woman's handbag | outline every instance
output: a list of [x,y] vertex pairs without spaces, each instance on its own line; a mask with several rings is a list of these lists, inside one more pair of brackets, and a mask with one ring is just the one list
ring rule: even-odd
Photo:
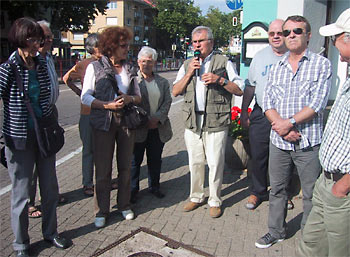
[[46,158],[51,156],[55,154],[63,147],[64,143],[64,130],[59,124],[57,118],[53,111],[49,116],[41,118],[37,121],[37,127],[35,130],[40,151],[42,157]]
[[64,143],[64,129],[60,126],[58,122],[57,117],[54,113],[54,111],[48,116],[40,118],[36,117],[32,107],[27,93],[24,89],[21,76],[18,73],[17,69],[15,65],[9,62],[15,75],[17,84],[21,92],[24,96],[24,101],[28,110],[28,111],[32,118],[34,123],[35,132],[41,156],[44,158],[47,158],[55,154],[63,147]]
[[124,105],[123,111],[124,109],[123,116],[123,117],[126,127],[130,129],[136,129],[148,123],[148,116],[146,111],[140,107],[132,103],[125,106]]
[[[128,103],[130,104],[124,106],[123,110],[115,115],[122,125],[126,126],[129,129],[136,129],[141,127],[147,124],[149,119],[147,112],[142,108],[132,103]],[[112,76],[107,77],[111,80],[114,91],[119,95],[120,93],[118,85],[116,79]],[[134,83],[135,82],[131,81],[131,87],[128,91],[134,91]]]

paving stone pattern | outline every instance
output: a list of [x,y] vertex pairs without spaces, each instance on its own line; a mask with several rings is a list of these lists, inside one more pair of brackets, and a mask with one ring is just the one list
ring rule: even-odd
[[[58,218],[58,230],[61,236],[69,238],[72,242],[72,246],[64,251],[55,248],[43,241],[41,231],[41,219],[29,219],[29,231],[31,242],[31,253],[35,256],[89,256],[99,249],[102,249],[140,227],[145,227],[173,239],[219,257],[228,256],[295,256],[295,250],[299,242],[300,234],[299,226],[301,218],[302,206],[302,199],[294,199],[295,209],[288,212],[287,220],[289,229],[288,234],[288,239],[265,250],[255,248],[254,244],[256,240],[267,232],[268,202],[264,202],[260,207],[253,211],[247,210],[244,206],[249,195],[249,179],[245,171],[235,171],[225,168],[222,192],[223,204],[223,214],[219,219],[214,219],[209,216],[209,205],[204,205],[192,212],[185,213],[181,210],[189,195],[190,179],[188,167],[188,159],[183,137],[184,128],[181,115],[181,109],[182,103],[172,104],[170,115],[174,136],[164,147],[161,180],[161,189],[166,195],[163,199],[159,200],[147,192],[147,167],[144,162],[141,171],[141,190],[138,201],[133,207],[136,214],[135,220],[125,221],[115,208],[116,200],[116,189],[111,194],[111,211],[107,226],[102,229],[96,229],[93,224],[94,220],[93,199],[84,197],[81,187],[81,152],[57,167],[57,173],[60,190],[68,199],[68,203],[57,208]],[[15,256],[12,247],[13,237],[10,222],[10,192],[1,196],[0,213],[1,211],[0,226],[1,235],[0,242],[0,256]],[[77,149],[81,146],[78,130],[78,126],[74,126],[66,131],[66,141],[70,143],[62,150],[66,154]],[[57,159],[61,159],[64,153],[59,153]],[[206,194],[208,195],[208,185],[206,181]],[[112,176],[117,177],[116,168]]]

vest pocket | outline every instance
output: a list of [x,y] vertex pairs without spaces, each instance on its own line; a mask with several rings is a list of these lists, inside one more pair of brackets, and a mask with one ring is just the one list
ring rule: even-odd
[[207,113],[206,123],[208,128],[216,128],[228,126],[230,124],[230,120],[229,118],[230,114],[228,113]]
[[186,128],[193,128],[193,125],[191,112],[191,108],[190,104],[186,104],[185,102],[182,109],[183,113],[183,121],[185,125]]

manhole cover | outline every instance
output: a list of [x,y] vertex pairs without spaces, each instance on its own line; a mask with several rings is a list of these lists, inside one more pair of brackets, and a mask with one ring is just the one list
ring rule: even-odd
[[184,244],[171,239],[159,233],[150,230],[146,228],[139,228],[128,235],[118,240],[114,243],[110,245],[103,249],[97,251],[90,257],[162,257],[166,256],[179,257],[213,257],[213,255],[208,254],[189,245]]
[[127,256],[130,257],[163,257],[163,256],[156,253],[150,252],[140,252]]

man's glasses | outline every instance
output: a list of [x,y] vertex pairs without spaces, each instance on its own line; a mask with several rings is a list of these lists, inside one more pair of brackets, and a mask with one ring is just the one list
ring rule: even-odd
[[[304,30],[301,28],[294,28],[293,31],[292,29],[293,33],[297,35],[301,35],[302,34]],[[284,38],[285,37],[289,36],[291,32],[291,30],[283,30],[282,35],[283,33]]]
[[44,39],[34,38],[31,37],[26,39],[28,43],[35,44],[40,44],[38,45],[43,46],[44,42],[45,43]]
[[202,39],[200,40],[196,40],[192,41],[192,44],[200,44],[204,42],[204,41],[208,41],[212,39]]
[[281,31],[275,32],[272,31],[267,34],[271,37],[274,37],[275,35],[279,36],[279,37],[283,35],[283,33]]
[[339,34],[330,36],[331,41],[333,44],[334,45],[335,45],[337,38],[341,36],[343,33],[341,33]]

